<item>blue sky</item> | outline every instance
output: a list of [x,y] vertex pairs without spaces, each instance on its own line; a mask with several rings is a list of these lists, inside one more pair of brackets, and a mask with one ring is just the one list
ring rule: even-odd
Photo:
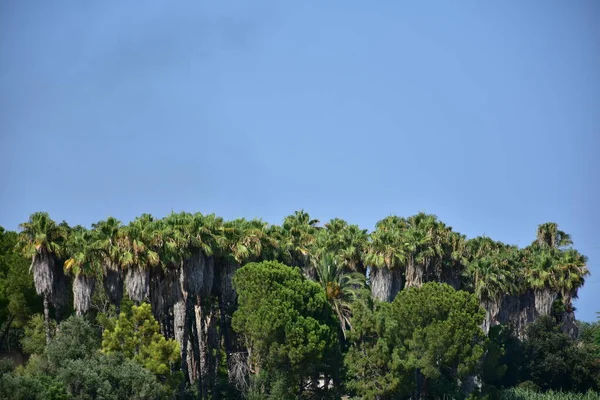
[[73,2],[57,1],[5,1],[0,3],[0,225],[13,230],[34,211],[45,210],[58,220],[87,225],[111,215],[126,222],[145,211],[161,217],[173,210],[214,212],[226,218],[261,217],[268,222],[280,222],[284,216],[302,208],[323,221],[337,216],[371,230],[377,220],[391,214],[406,216],[425,210],[470,237],[483,234],[523,247],[534,239],[537,224],[553,220],[573,236],[577,248],[588,256],[591,274],[576,303],[578,318],[591,321],[600,309],[600,254],[598,197],[600,193],[600,30],[598,1],[434,1],[430,2],[286,1],[131,1]]

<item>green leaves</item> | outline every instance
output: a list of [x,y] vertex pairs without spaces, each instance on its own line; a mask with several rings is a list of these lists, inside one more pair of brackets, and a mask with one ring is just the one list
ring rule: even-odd
[[[350,335],[354,341],[346,357],[346,364],[349,370],[350,386],[359,395],[368,398],[406,396],[414,390],[420,392],[423,380],[417,377],[433,380],[456,381],[472,372],[484,353],[485,336],[480,327],[485,315],[474,295],[461,291],[456,291],[446,284],[426,283],[420,288],[413,287],[401,291],[390,305],[371,307],[357,307],[354,322],[355,331]],[[364,357],[377,361],[373,365],[364,363]]]
[[48,213],[44,212],[37,212],[31,214],[28,221],[20,225],[21,229],[19,236],[19,240],[18,247],[26,256],[31,257],[38,252],[44,251],[59,256],[63,254],[64,248],[64,243],[66,239],[68,231],[68,226],[66,223],[56,224],[50,217]]
[[28,271],[31,260],[14,250],[18,240],[18,235],[14,232],[7,232],[0,226],[0,334],[5,333],[6,337],[0,337],[0,342],[6,345],[6,340],[12,327],[18,328],[22,328],[31,317],[33,313],[41,311],[41,298],[36,295],[34,284]]
[[122,312],[116,320],[104,321],[105,329],[102,336],[102,351],[107,354],[119,353],[130,359],[134,360],[156,375],[166,379],[171,376],[171,367],[178,364],[180,357],[179,345],[176,340],[167,339],[161,335],[159,325],[153,316],[149,304],[144,303],[139,306],[132,306],[131,315]]
[[316,277],[317,281],[321,286],[332,309],[338,318],[342,332],[345,338],[347,329],[351,327],[350,318],[352,314],[351,305],[357,298],[359,293],[364,289],[366,284],[364,276],[358,273],[345,272],[342,266],[342,262],[338,262],[332,253],[327,253],[322,255],[320,260],[316,268]]
[[235,273],[234,285],[238,293],[239,309],[233,314],[232,327],[244,336],[251,358],[252,369],[256,373],[262,372],[274,376],[280,371],[285,371],[298,378],[290,380],[297,383],[301,377],[311,377],[316,373],[330,373],[339,358],[339,352],[336,323],[323,292],[319,285],[304,278],[298,270],[275,262],[249,263]]

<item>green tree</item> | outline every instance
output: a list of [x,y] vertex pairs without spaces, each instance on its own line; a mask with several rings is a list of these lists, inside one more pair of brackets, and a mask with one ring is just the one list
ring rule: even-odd
[[[448,284],[425,283],[421,288],[413,287],[401,291],[391,305],[382,308],[371,317],[367,308],[358,313],[358,318],[366,318],[356,323],[357,331],[353,335],[355,342],[351,347],[346,358],[351,387],[357,394],[366,398],[396,398],[412,394],[416,399],[429,394],[438,395],[458,390],[458,382],[472,373],[483,355],[486,340],[480,326],[485,316],[475,296],[466,292],[453,290]],[[380,367],[374,368],[363,361],[367,355]],[[359,380],[379,383],[375,386],[369,382],[365,384]]]
[[153,316],[149,303],[143,303],[139,306],[132,306],[130,316],[122,311],[118,319],[112,318],[103,321],[105,328],[102,335],[102,352],[108,354],[121,353],[127,358],[135,361],[164,381],[168,381],[174,385],[181,378],[179,373],[172,374],[171,371],[175,369],[180,360],[180,353],[179,344],[174,339],[166,339],[159,331],[159,325]]
[[[25,354],[43,354],[47,345],[45,334],[45,325],[43,316],[40,314],[35,314],[30,319],[24,328],[24,335],[21,339],[21,345],[22,349]],[[51,322],[51,330],[55,330],[56,326],[53,320]]]
[[331,307],[338,319],[344,337],[345,339],[347,329],[351,329],[351,324],[350,319],[352,314],[351,305],[357,298],[359,292],[365,288],[365,277],[359,273],[355,273],[345,272],[343,267],[331,253],[327,253],[322,255],[316,269],[316,277],[317,281],[321,286]]
[[37,212],[32,214],[27,222],[21,224],[21,231],[19,235],[18,247],[24,255],[32,259],[30,269],[33,273],[34,283],[37,294],[43,296],[44,315],[46,326],[46,342],[50,341],[51,334],[50,329],[50,301],[56,305],[61,304],[61,295],[65,294],[60,292],[61,288],[59,284],[63,276],[62,265],[57,265],[57,259],[63,255],[65,243],[68,231],[66,224],[56,224],[46,212]]
[[280,238],[280,243],[284,256],[284,262],[289,263],[289,265],[302,268],[308,276],[314,276],[314,247],[316,243],[316,236],[317,232],[320,228],[318,226],[319,220],[311,218],[309,214],[303,210],[299,210],[285,218],[282,225],[282,235]]
[[149,214],[142,214],[125,227],[123,229],[125,251],[126,255],[123,260],[126,267],[125,278],[124,282],[129,298],[139,304],[147,298],[149,293],[149,283],[151,270],[159,265],[160,259],[157,249],[160,238],[157,231],[154,218]]
[[406,257],[404,250],[403,231],[407,228],[406,220],[402,218],[394,216],[389,216],[377,222],[375,231],[371,232],[370,237],[370,241],[364,256],[365,262],[370,268],[369,278],[372,295],[377,299],[382,301],[391,302],[403,287],[404,283],[404,268]]
[[65,386],[71,398],[76,399],[104,399],[109,400],[128,399],[143,400],[166,399],[171,398],[171,390],[161,384],[152,373],[134,361],[118,355],[105,355],[99,354],[85,360],[69,360],[58,373],[58,377]]
[[580,345],[568,335],[563,332],[560,325],[552,316],[543,316],[527,327],[526,338],[524,345],[524,352],[526,373],[523,379],[530,380],[543,390],[555,390],[584,392],[591,388],[598,388],[600,373],[600,367],[593,353],[588,346]]
[[33,314],[42,312],[42,300],[36,293],[33,281],[29,275],[28,270],[30,261],[20,253],[14,251],[18,241],[16,232],[6,231],[0,226],[0,348],[6,348],[12,345],[9,341],[11,330],[16,329],[21,330],[28,322]]
[[127,243],[122,224],[120,221],[112,217],[107,218],[92,225],[93,229],[94,240],[93,247],[100,252],[100,261],[103,271],[103,283],[105,291],[111,301],[116,307],[117,314],[119,313],[120,305],[123,295],[123,267],[129,264],[131,260],[131,255],[127,251]]
[[96,280],[101,274],[101,259],[99,251],[93,247],[93,234],[81,226],[77,226],[71,229],[66,244],[66,248],[65,252],[69,257],[64,264],[64,269],[66,273],[74,276],[73,285],[73,291],[74,305],[77,315],[81,315],[89,310],[93,293],[95,289]]
[[98,328],[92,325],[82,317],[73,316],[59,324],[56,335],[46,347],[46,354],[52,370],[56,370],[63,366],[65,362],[73,360],[83,360],[93,355],[98,351],[100,343],[100,332]]
[[25,367],[19,367],[15,371],[3,373],[0,377],[0,398],[53,400],[74,399],[155,399],[168,398],[172,391],[169,387],[162,385],[151,372],[138,363],[119,354],[107,355],[99,352],[99,329],[81,317],[74,316],[59,324],[56,335],[46,347],[46,355],[32,355]]
[[389,303],[379,301],[368,297],[361,299],[355,303],[353,308],[352,325],[353,329],[348,332],[348,339],[350,343],[350,347],[344,358],[347,374],[346,386],[350,393],[362,399],[369,400],[383,400],[392,399],[398,391],[398,387],[402,377],[389,372],[393,365],[391,352],[385,332]]
[[337,264],[341,265],[347,272],[352,271],[358,272],[365,276],[365,268],[363,260],[364,255],[368,242],[368,235],[366,229],[361,229],[356,225],[350,225],[345,221],[338,218],[334,218],[324,225],[324,229],[317,230],[315,255],[319,260],[326,254],[335,256]]
[[306,381],[311,379],[314,385],[319,376],[324,375],[326,380],[334,376],[338,369],[339,355],[339,345],[335,318],[329,306],[324,292],[317,283],[307,280],[298,270],[276,262],[249,263],[237,271],[234,277],[234,286],[238,294],[239,309],[234,313],[232,324],[234,329],[244,337],[249,354],[250,371],[260,377],[266,377],[265,392],[269,392],[283,383],[295,395],[302,393]]

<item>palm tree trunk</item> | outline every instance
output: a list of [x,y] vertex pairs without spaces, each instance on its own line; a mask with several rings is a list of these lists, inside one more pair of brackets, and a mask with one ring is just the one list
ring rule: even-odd
[[539,316],[550,315],[554,301],[558,298],[559,293],[549,288],[543,288],[534,290],[535,302],[535,309],[538,315]]
[[231,317],[237,305],[237,294],[234,289],[232,281],[235,273],[240,267],[239,263],[230,261],[223,264],[219,275],[219,291],[218,302],[220,321],[220,331],[223,339],[223,343],[225,352],[229,378],[230,382],[243,386],[243,382],[233,382],[233,378],[236,374],[235,371],[239,371],[236,359],[232,359],[232,354],[236,353],[240,350],[237,346],[237,338],[231,327]]
[[419,368],[415,368],[415,389],[414,398],[415,400],[419,400],[421,399],[422,387],[422,383],[423,377],[421,373]]
[[421,287],[423,283],[423,274],[425,267],[417,263],[410,259],[407,265],[406,276],[406,287],[416,286],[417,287]]
[[184,376],[186,381],[188,380],[187,369],[187,343],[186,320],[186,306],[185,301],[182,297],[174,306],[173,312],[174,314],[174,322],[175,338],[180,345],[181,359],[181,370]]
[[88,311],[91,306],[91,300],[95,286],[95,280],[93,277],[85,276],[79,273],[75,278],[73,282],[73,301],[77,315],[80,316]]
[[49,306],[48,295],[44,294],[43,298],[44,314],[44,321],[46,340],[46,344],[49,344],[51,339],[50,332],[50,325],[49,318],[50,320],[49,310]]
[[149,269],[138,265],[131,265],[125,273],[125,277],[124,281],[127,292],[130,299],[138,304],[143,301],[148,297],[149,289],[149,282],[150,278]]
[[213,399],[218,397],[218,385],[215,384],[217,380],[217,363],[220,358],[218,354],[220,342],[218,335],[216,310],[210,298],[198,298],[194,308],[195,312],[196,324],[198,328],[198,333],[197,337],[199,352],[199,370],[201,371],[202,393],[206,396],[212,392]]
[[3,343],[10,330],[10,328],[15,317],[13,316],[15,315],[11,315],[9,319],[6,323],[5,327],[1,335],[0,336],[0,347],[2,347],[2,343]]
[[391,269],[385,266],[380,268],[375,267],[371,267],[370,272],[370,279],[372,296],[380,301],[391,302],[403,287],[403,276],[402,271],[398,268]]
[[202,343],[201,336],[203,331],[202,327],[201,308],[201,301],[200,296],[196,296],[196,304],[194,304],[194,318],[192,326],[193,332],[193,349],[196,360],[197,376],[197,381],[198,395],[199,399],[203,399],[203,377],[205,358],[205,349],[202,348]]

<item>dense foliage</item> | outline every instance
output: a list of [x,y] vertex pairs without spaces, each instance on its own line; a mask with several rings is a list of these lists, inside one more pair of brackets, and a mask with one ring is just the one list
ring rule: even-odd
[[412,287],[399,293],[391,305],[372,309],[365,305],[356,316],[355,328],[351,336],[353,343],[346,357],[348,372],[348,387],[362,399],[389,399],[407,397],[413,394],[416,399],[428,395],[439,396],[452,393],[458,394],[458,385],[472,373],[484,352],[485,336],[480,327],[484,316],[475,296],[463,291],[456,291],[446,284],[428,283],[419,288]]
[[164,381],[172,384],[177,382],[182,377],[173,373],[174,367],[180,360],[179,344],[174,339],[167,339],[160,334],[159,325],[152,315],[149,303],[145,303],[139,306],[133,306],[129,315],[122,311],[118,318],[109,318],[103,321],[104,329],[102,337],[102,352],[108,354],[120,354],[135,361]]
[[275,262],[249,263],[235,273],[234,286],[238,292],[239,306],[233,317],[233,328],[243,336],[249,355],[248,360],[250,371],[259,376],[267,394],[271,393],[273,387],[279,386],[286,388],[286,393],[279,392],[276,396],[292,397],[303,392],[304,387],[303,382],[324,375],[327,381],[336,376],[341,360],[338,338],[338,324],[327,302],[326,295],[319,285],[304,278],[299,271]]
[[41,312],[42,302],[35,292],[34,284],[29,273],[29,260],[15,250],[18,238],[17,233],[3,230],[0,226],[0,349],[8,349],[16,347],[18,342],[18,331],[25,326],[33,314]]
[[580,393],[600,387],[600,330],[597,324],[577,323],[572,302],[588,274],[585,257],[573,248],[573,240],[554,223],[540,224],[531,244],[523,248],[494,241],[487,237],[466,238],[433,215],[421,213],[405,218],[390,215],[377,223],[372,233],[337,218],[322,225],[305,211],[297,211],[278,225],[247,219],[226,220],[214,215],[173,213],[159,220],[145,213],[126,225],[111,217],[91,225],[91,229],[53,221],[46,212],[33,213],[17,233],[0,229],[0,348],[21,355],[32,355],[23,367],[1,369],[2,390],[16,398],[152,398],[175,395],[200,398],[337,398],[343,395],[377,399],[416,398],[521,395],[507,389],[521,385],[536,391],[560,390]]
[[128,359],[123,354],[107,355],[99,352],[100,338],[99,329],[80,317],[72,317],[59,324],[56,335],[47,345],[42,354],[34,354],[25,367],[19,367],[15,371],[4,373],[0,378],[0,398],[15,399],[120,399],[126,398],[139,399],[168,398],[168,388],[161,384],[153,374],[138,363]]

